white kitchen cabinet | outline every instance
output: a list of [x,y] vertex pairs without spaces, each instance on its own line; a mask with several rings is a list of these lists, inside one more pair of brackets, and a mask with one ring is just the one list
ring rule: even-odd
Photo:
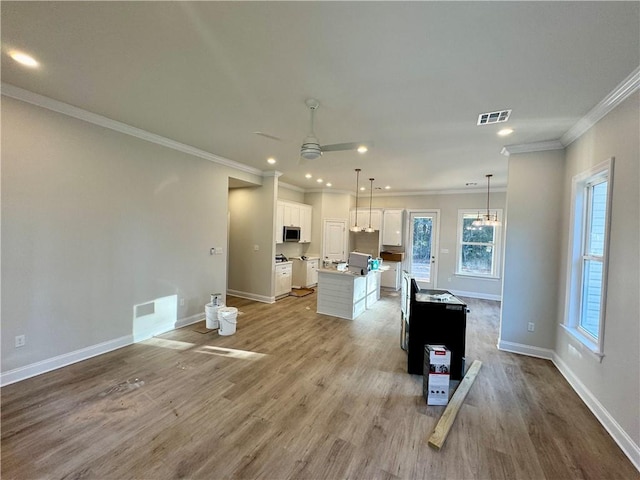
[[293,259],[293,269],[292,286],[296,288],[316,286],[318,279],[318,275],[319,259],[309,259],[305,260],[299,259]]
[[300,227],[300,243],[310,243],[312,234],[312,206],[294,202],[278,200],[276,210],[276,224],[274,236],[276,244],[283,243],[283,226],[289,226]]
[[284,204],[281,202],[277,202],[276,215],[275,239],[275,243],[278,244],[284,243],[283,233],[284,221]]
[[383,264],[385,267],[389,267],[388,270],[382,271],[381,278],[381,286],[383,287],[392,289],[396,292],[400,287],[401,283],[401,262],[392,262],[384,261]]
[[403,224],[404,210],[400,209],[385,209],[383,213],[382,238],[382,244],[390,246],[402,246],[403,230]]
[[276,298],[287,295],[290,293],[292,285],[292,262],[284,262],[276,264],[275,269],[275,296]]
[[300,243],[311,243],[312,209],[311,205],[301,205],[300,210]]
[[299,204],[287,203],[282,204],[284,205],[283,218],[285,226],[294,226],[299,227],[301,226],[300,217],[300,208]]
[[[382,227],[382,209],[371,209],[371,223],[370,220],[370,212],[368,208],[357,208],[357,221],[358,225],[361,229],[368,228],[370,223],[372,228],[376,230],[380,231]],[[355,226],[355,218],[356,210],[352,209],[350,212],[350,228]]]

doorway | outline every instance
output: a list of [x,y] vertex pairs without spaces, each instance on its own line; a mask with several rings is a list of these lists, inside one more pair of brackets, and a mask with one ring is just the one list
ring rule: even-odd
[[408,255],[410,275],[415,278],[418,284],[421,289],[432,289],[436,287],[437,265],[437,249],[439,224],[438,217],[438,211],[426,211],[411,211],[409,215],[409,250]]
[[336,220],[324,219],[323,230],[322,259],[332,261],[346,261],[347,236],[346,233],[346,220]]

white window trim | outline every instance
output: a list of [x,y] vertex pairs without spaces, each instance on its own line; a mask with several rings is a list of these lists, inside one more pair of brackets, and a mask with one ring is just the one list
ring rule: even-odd
[[[500,278],[502,226],[495,227],[494,247],[494,258],[493,273],[485,275],[469,273],[461,271],[461,260],[463,225],[463,221],[464,215],[472,215],[476,216],[478,213],[478,209],[459,209],[458,212],[456,249],[456,260],[455,275],[466,278],[486,279],[497,280]],[[492,209],[493,213],[495,211],[499,219],[503,219],[503,213],[502,209]]]
[[[609,241],[613,187],[613,176],[614,156],[577,175],[572,178],[569,243],[568,247],[566,290],[564,321],[561,325],[567,333],[583,345],[601,361],[604,356],[604,328],[606,316]],[[587,221],[584,205],[584,190],[587,184],[592,182],[597,176],[607,176],[607,211],[605,221],[605,232],[603,258],[603,269],[600,316],[598,339],[594,340],[590,335],[586,334],[580,326],[580,319],[582,304],[582,248],[584,244],[585,225]]]

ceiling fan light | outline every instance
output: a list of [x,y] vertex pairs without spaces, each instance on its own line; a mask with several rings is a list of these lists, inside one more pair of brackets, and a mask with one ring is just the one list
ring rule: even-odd
[[322,151],[318,143],[304,143],[301,148],[301,156],[305,159],[310,160],[314,160],[322,156]]

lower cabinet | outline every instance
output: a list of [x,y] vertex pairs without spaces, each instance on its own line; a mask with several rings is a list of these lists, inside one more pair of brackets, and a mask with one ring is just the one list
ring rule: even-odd
[[317,271],[319,266],[319,259],[309,259],[305,260],[299,259],[293,259],[293,273],[292,286],[296,288],[315,286],[318,282],[318,275]]
[[381,277],[381,286],[386,288],[390,288],[395,291],[399,290],[401,283],[401,262],[388,262],[386,261],[382,264],[389,267],[389,269],[382,272]]
[[284,262],[275,265],[275,298],[287,295],[290,293],[292,285],[292,262]]

